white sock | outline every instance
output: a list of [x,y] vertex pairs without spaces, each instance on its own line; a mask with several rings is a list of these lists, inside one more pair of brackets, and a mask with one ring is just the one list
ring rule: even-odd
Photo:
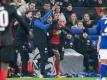
[[106,80],[106,78],[104,77],[100,80]]

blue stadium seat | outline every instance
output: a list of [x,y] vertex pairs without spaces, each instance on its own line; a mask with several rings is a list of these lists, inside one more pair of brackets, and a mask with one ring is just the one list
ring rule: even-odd
[[89,39],[92,40],[98,40],[98,35],[89,35]]
[[91,35],[97,35],[97,32],[95,28],[88,28],[88,34]]
[[89,39],[92,41],[93,46],[95,46],[96,48],[98,40],[98,36],[97,32],[95,28],[88,28]]
[[77,34],[78,35],[83,33],[83,30],[81,29],[75,28],[71,28],[72,35],[73,34]]

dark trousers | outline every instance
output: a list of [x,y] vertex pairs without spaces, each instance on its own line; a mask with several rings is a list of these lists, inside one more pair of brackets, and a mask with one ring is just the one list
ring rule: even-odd
[[23,46],[19,46],[18,49],[19,52],[21,56],[22,66],[22,73],[23,75],[27,75],[28,73],[27,68],[28,64],[29,56],[26,46],[27,45],[21,45]]
[[18,56],[16,52],[14,56],[15,58],[13,59],[15,60],[10,63],[10,67],[14,68],[15,70],[15,74],[19,73],[19,69],[17,64],[17,60]]
[[39,50],[41,59],[40,57],[40,65],[41,73],[45,78],[47,74],[47,73],[45,69],[45,66],[47,62],[48,58],[48,51],[47,44],[45,43],[40,43],[36,45],[38,46],[37,47]]
[[93,71],[96,71],[97,73],[98,61],[98,56],[96,51],[91,51],[93,52],[88,52],[84,54],[84,66],[86,69],[86,71],[90,71],[89,66],[92,66],[93,67]]

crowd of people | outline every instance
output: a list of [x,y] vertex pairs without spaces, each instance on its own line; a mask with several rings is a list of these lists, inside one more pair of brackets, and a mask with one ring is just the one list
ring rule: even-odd
[[[106,0],[43,0],[45,1],[39,0],[34,0],[36,1],[36,5],[39,7],[40,7],[44,4],[43,3],[48,1],[49,2],[52,4],[55,4],[53,3],[58,2],[61,6],[66,7],[67,7],[68,4],[71,3],[73,7],[102,7],[106,6],[106,2],[107,2]],[[29,2],[29,0],[9,0],[13,2],[12,3],[16,4],[16,6],[19,6]]]
[[[21,57],[22,65],[22,72],[21,76],[30,76],[27,69],[29,58],[29,53],[31,53],[37,48],[38,48],[40,55],[40,67],[41,73],[43,77],[47,77],[47,73],[45,69],[45,66],[49,57],[55,57],[55,61],[56,75],[57,78],[61,77],[60,70],[60,61],[63,60],[64,56],[64,49],[73,49],[83,55],[84,55],[84,67],[86,68],[83,70],[87,72],[90,71],[88,61],[89,58],[91,58],[95,60],[95,63],[93,63],[93,71],[94,69],[97,73],[97,62],[98,64],[97,55],[97,49],[94,47],[93,46],[91,40],[89,40],[88,35],[88,28],[95,28],[96,26],[96,24],[101,16],[102,16],[102,12],[103,8],[107,6],[106,4],[107,2],[106,0],[55,0],[12,0],[8,3],[12,6],[17,10],[17,14],[22,17],[27,25],[27,28],[29,32],[29,35],[25,27],[22,26],[25,26],[19,23],[21,22],[15,19],[14,18],[13,24],[14,28],[13,31],[14,35],[13,41],[14,39],[14,49],[15,49],[14,53],[16,53],[15,55],[10,58],[14,57],[14,62],[13,60],[10,64],[10,67],[12,67],[15,69],[15,73],[14,76],[18,76],[19,70],[17,63],[17,53],[20,53]],[[77,35],[72,34],[71,29],[73,28],[82,29],[84,33]]]

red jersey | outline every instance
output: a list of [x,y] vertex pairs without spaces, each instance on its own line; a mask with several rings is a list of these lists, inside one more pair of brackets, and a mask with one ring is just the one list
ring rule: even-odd
[[51,44],[55,44],[56,45],[60,44],[60,34],[58,35],[57,36],[56,32],[60,31],[55,28],[53,28],[52,33]]

